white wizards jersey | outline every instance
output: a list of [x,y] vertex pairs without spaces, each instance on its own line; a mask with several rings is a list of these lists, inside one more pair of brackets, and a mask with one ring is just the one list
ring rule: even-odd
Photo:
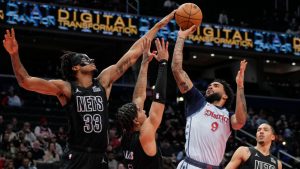
[[226,143],[231,133],[230,120],[230,114],[226,108],[217,107],[212,104],[208,103],[198,89],[194,87],[185,94],[186,102],[186,116],[187,120],[185,133],[186,139],[185,149],[187,157],[189,157],[197,161],[211,165],[218,166],[222,161],[226,146]]

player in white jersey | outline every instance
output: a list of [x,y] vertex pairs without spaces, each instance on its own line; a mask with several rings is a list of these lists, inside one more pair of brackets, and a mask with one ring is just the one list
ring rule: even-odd
[[244,60],[240,62],[240,69],[237,74],[236,79],[237,86],[236,99],[236,108],[234,114],[229,113],[229,109],[233,100],[233,93],[231,88],[228,83],[222,80],[214,80],[208,87],[204,97],[199,90],[195,88],[192,82],[182,67],[184,40],[197,29],[193,26],[185,31],[179,30],[177,39],[173,54],[172,67],[173,74],[180,91],[185,96],[186,102],[186,117],[187,121],[186,126],[186,142],[185,147],[186,155],[185,159],[181,161],[177,167],[177,169],[218,169],[224,154],[227,140],[231,133],[231,128],[237,130],[243,127],[247,118],[247,112],[244,91],[244,72],[248,63]]

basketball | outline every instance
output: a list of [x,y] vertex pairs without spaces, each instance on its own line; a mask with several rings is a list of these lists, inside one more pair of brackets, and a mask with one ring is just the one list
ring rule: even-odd
[[183,30],[185,30],[189,28],[193,25],[196,25],[197,27],[201,24],[202,20],[202,12],[201,10],[196,4],[192,3],[185,3],[178,7],[175,14],[175,19],[178,26]]

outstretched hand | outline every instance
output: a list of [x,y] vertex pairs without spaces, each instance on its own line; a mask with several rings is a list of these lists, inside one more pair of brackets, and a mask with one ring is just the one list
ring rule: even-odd
[[194,25],[189,28],[190,29],[182,30],[180,29],[178,32],[178,37],[184,38],[184,39],[195,32],[197,29],[196,25]]
[[244,86],[244,73],[247,66],[247,62],[246,60],[242,60],[240,63],[240,68],[237,74],[236,79],[237,87],[239,88],[243,88]]
[[15,37],[15,32],[13,28],[11,28],[11,30],[6,29],[6,35],[5,33],[3,43],[5,50],[6,48],[6,50],[11,56],[17,54],[18,52],[18,45],[17,41]]
[[143,64],[145,62],[152,62],[150,61],[154,58],[152,57],[156,57],[156,53],[157,53],[156,51],[151,53],[150,50],[151,44],[151,40],[147,38],[144,38],[143,41],[142,45],[143,51],[143,62],[142,60]]
[[174,17],[176,10],[174,10],[166,16],[157,23],[158,28],[160,29],[168,24]]
[[155,58],[159,61],[163,60],[167,60],[168,62],[169,56],[168,48],[169,44],[168,40],[166,43],[162,37],[161,41],[157,38],[155,41],[156,46],[158,53],[157,57]]

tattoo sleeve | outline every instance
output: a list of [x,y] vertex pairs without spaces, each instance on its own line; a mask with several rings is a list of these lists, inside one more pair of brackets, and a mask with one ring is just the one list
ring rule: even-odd
[[128,58],[126,58],[118,64],[117,65],[117,72],[118,76],[122,76],[125,72],[131,65],[130,57]]
[[178,37],[175,45],[172,62],[172,71],[177,84],[179,89],[183,93],[187,92],[191,87],[191,83],[192,84],[189,77],[182,67],[183,59],[183,50],[185,38]]
[[245,124],[247,117],[247,109],[245,97],[244,90],[244,88],[237,88],[236,99],[236,118],[238,123],[241,124]]

